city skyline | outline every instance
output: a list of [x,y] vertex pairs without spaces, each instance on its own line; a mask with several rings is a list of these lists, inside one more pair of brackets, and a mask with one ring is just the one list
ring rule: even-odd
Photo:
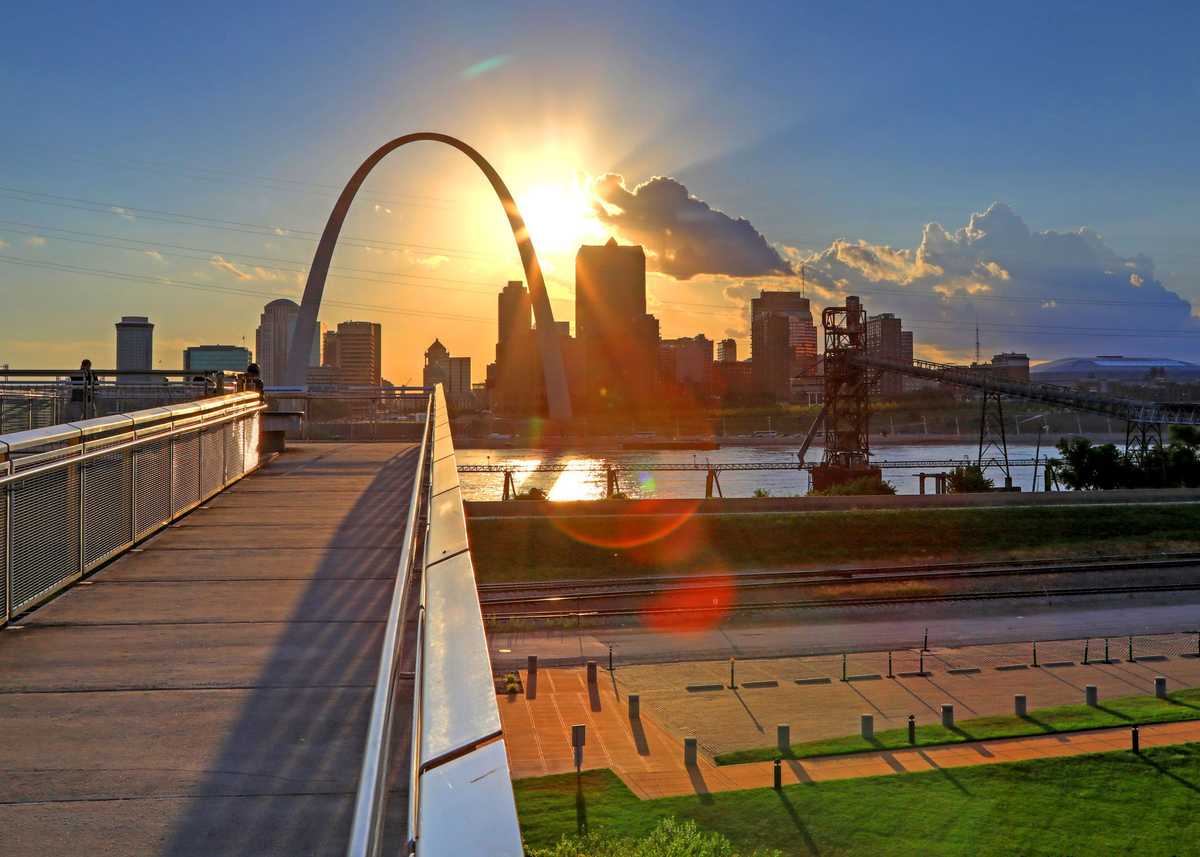
[[[775,24],[719,12],[697,23],[690,47],[657,44],[640,24],[667,27],[679,10],[618,8],[549,21],[537,39],[494,11],[481,13],[507,53],[490,51],[473,16],[451,11],[429,18],[428,27],[462,45],[446,54],[404,37],[404,79],[425,82],[401,98],[369,72],[370,52],[352,51],[339,67],[319,59],[295,72],[326,123],[309,134],[288,93],[268,83],[252,94],[234,84],[279,59],[280,47],[243,50],[269,26],[308,45],[309,28],[260,10],[231,12],[210,77],[166,101],[158,72],[183,71],[200,56],[171,48],[172,17],[151,16],[111,36],[131,59],[129,69],[110,68],[88,36],[92,13],[82,9],[73,29],[54,32],[63,63],[45,75],[38,10],[15,14],[32,34],[9,57],[21,132],[0,142],[12,172],[0,197],[2,280],[14,296],[0,325],[3,363],[72,366],[83,353],[107,363],[113,344],[96,317],[138,312],[157,320],[155,364],[171,365],[189,344],[253,342],[254,314],[273,297],[298,298],[316,237],[337,189],[377,142],[413,128],[449,129],[478,147],[511,185],[541,257],[556,318],[573,318],[572,258],[581,244],[640,243],[647,249],[647,312],[660,319],[662,337],[732,338],[749,354],[746,301],[762,289],[800,289],[819,307],[855,292],[877,313],[895,312],[916,332],[918,356],[960,361],[973,357],[976,320],[987,352],[1026,351],[1035,361],[1107,353],[1185,357],[1197,353],[1198,266],[1186,231],[1196,180],[1186,155],[1200,143],[1181,19],[1196,12],[1078,15],[1032,6],[969,24],[932,13],[876,9],[849,28],[852,12],[781,13]],[[500,210],[476,174],[452,154],[414,146],[373,175],[346,223],[346,241],[335,257],[322,322],[368,318],[384,324],[384,377],[417,383],[427,327],[480,368],[492,360],[495,291],[522,273]],[[381,46],[362,23],[327,19],[322,44]],[[817,37],[799,57],[770,53],[790,24],[810,27]],[[1162,47],[1153,66],[1129,52],[1094,50],[1134,35]],[[1003,54],[1022,44],[1021,63],[976,63],[978,52]],[[409,32],[404,11],[380,8],[388,33]],[[131,95],[114,104],[99,96],[119,85]],[[551,81],[540,72],[546,61],[561,70]],[[854,39],[876,45],[866,57]]]

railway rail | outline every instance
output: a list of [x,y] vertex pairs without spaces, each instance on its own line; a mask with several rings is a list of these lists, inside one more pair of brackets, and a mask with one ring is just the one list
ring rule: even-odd
[[[745,602],[733,597],[735,593],[819,587],[889,583],[951,582],[990,578],[1132,570],[1136,571],[1200,566],[1200,554],[1176,554],[1146,558],[1109,558],[1081,563],[1011,561],[974,564],[963,563],[859,569],[809,570],[673,577],[632,578],[621,581],[551,581],[544,583],[480,584],[480,602],[485,617],[491,620],[569,618],[580,616],[625,616],[699,612],[718,612],[837,606],[865,606],[961,600],[1172,591],[1200,590],[1200,583],[1140,584],[1124,586],[1061,587],[981,592],[908,595],[751,601]],[[686,600],[685,605],[644,603],[652,599],[668,600],[674,595]],[[707,604],[700,596],[716,596]]]

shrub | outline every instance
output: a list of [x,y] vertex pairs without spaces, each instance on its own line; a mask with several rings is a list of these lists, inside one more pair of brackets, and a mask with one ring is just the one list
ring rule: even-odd
[[968,465],[954,468],[947,479],[947,488],[949,493],[971,493],[991,491],[995,485],[992,480],[985,477],[981,468],[977,465]]
[[[681,821],[671,817],[663,819],[645,838],[635,839],[620,837],[608,832],[589,832],[581,836],[564,837],[556,846],[546,849],[536,849],[529,852],[530,857],[742,857],[742,853],[735,850],[727,838],[720,834],[703,832],[692,820]],[[781,857],[781,853],[775,850],[757,850],[744,857]]]
[[514,495],[514,499],[523,500],[530,500],[543,501],[547,499],[546,491],[536,487],[532,487],[522,492],[519,492]]
[[896,495],[896,489],[892,484],[872,476],[865,476],[843,483],[832,485],[824,489],[815,489],[809,492],[809,496],[847,496],[870,495]]
[[758,498],[767,498],[771,497],[771,492],[767,489],[760,488],[756,488],[753,493],[753,497]]

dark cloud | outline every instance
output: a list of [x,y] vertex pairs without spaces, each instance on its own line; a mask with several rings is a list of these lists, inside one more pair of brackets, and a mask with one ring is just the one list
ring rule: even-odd
[[626,240],[642,244],[648,252],[648,263],[655,269],[683,281],[702,274],[748,277],[792,274],[791,268],[776,249],[744,218],[733,218],[690,195],[686,187],[673,178],[655,177],[628,191],[621,175],[609,174],[596,180],[593,187],[598,219],[617,230]]

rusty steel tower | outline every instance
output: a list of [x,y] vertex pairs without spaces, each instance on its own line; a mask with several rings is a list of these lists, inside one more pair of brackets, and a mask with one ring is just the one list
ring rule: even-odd
[[869,428],[869,410],[870,370],[863,359],[866,355],[866,313],[857,297],[848,295],[844,306],[825,308],[821,316],[825,336],[824,353],[824,452],[822,464],[813,470],[813,487],[819,489],[865,476],[879,476],[880,470],[870,467]]

